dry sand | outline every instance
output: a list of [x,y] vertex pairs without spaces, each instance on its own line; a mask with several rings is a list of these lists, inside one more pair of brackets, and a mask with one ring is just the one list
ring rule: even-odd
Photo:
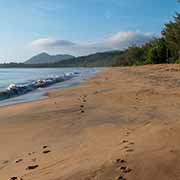
[[49,92],[49,99],[8,107],[0,108],[0,180],[18,179],[29,180],[123,180],[176,180],[180,179],[180,65],[153,65],[151,66],[119,68],[113,68],[109,69],[85,83],[75,87],[61,91]]

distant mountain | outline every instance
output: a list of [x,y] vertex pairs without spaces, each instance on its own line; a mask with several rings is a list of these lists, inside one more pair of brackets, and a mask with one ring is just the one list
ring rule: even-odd
[[[128,51],[126,50],[124,51],[113,51],[97,53],[85,56],[76,57],[70,56],[69,57],[71,58],[64,60],[59,60],[59,58],[57,58],[57,61],[53,63],[52,62],[54,61],[46,61],[42,61],[41,60],[39,64],[39,59],[43,59],[44,60],[48,59],[49,60],[53,58],[51,57],[56,57],[58,56],[51,56],[46,53],[43,53],[39,55],[32,58],[24,63],[14,63],[0,64],[0,68],[40,68],[47,67],[51,68],[62,67],[109,67],[118,65],[119,66],[123,66],[130,65],[129,62],[131,63],[130,59],[134,59],[134,56],[133,58],[129,58],[132,56],[128,56]],[[33,58],[33,63],[32,61]]]
[[[78,57],[67,60],[63,60],[59,62],[55,63],[54,62],[54,67],[104,67],[113,66],[118,62],[116,61],[120,61],[121,57],[123,54],[123,52],[121,51],[107,51],[109,52],[104,52],[92,54],[91,55],[83,56]],[[123,63],[122,61],[121,63]]]
[[[33,61],[32,63],[32,57],[30,62],[30,60],[25,63],[14,63],[0,64],[0,68],[43,68],[47,67],[51,68],[62,67],[103,67],[122,66],[129,66],[134,64],[139,61],[139,50],[137,53],[137,46],[136,48],[132,47],[134,48],[130,48],[123,51],[112,51],[97,53],[85,56],[75,57],[71,56],[67,56],[71,58],[65,60],[61,60],[58,58],[56,62],[52,63],[54,61],[49,61],[50,59],[52,60],[52,57],[57,57],[59,56],[51,56],[45,53],[43,53],[37,56],[33,57]],[[44,60],[42,62],[41,60],[39,64],[39,59],[42,60],[40,59]],[[46,58],[47,59],[49,60],[45,62]]]
[[55,63],[59,62],[63,60],[66,60],[74,58],[74,56],[68,55],[64,54],[66,55],[50,55],[46,53],[42,53],[40,54],[39,54],[35,56],[24,62],[24,64],[48,64]]

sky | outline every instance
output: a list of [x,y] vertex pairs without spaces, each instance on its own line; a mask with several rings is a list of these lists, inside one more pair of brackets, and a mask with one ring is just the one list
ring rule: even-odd
[[23,0],[0,0],[0,63],[7,62],[23,62],[32,56],[42,52],[46,52],[52,54],[71,54],[77,56],[112,50],[120,50],[126,48],[132,44],[141,44],[151,39],[151,38],[160,36],[161,31],[166,23],[172,19],[172,17],[176,11],[180,11],[180,4],[175,0],[31,0],[27,1]]

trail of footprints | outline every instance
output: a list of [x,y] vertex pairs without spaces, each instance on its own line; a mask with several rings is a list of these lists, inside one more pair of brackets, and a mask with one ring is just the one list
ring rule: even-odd
[[[82,95],[84,96],[80,96],[79,101],[80,99],[81,103],[86,103],[87,101],[87,95]],[[84,104],[81,104],[80,107],[80,111],[81,113],[85,113],[84,106]]]
[[[79,100],[80,100],[82,104],[80,106],[80,111],[81,113],[85,113],[84,107],[84,103],[88,102],[87,101],[87,95],[82,95],[84,96],[80,96]],[[31,165],[25,168],[27,170],[33,170],[39,167],[39,165],[37,164],[33,165]],[[49,147],[45,145],[44,147],[43,145],[43,152],[41,153],[46,154],[47,154],[51,152],[48,148]],[[11,177],[10,180],[23,180],[23,178],[21,178],[14,176],[15,177]],[[16,165],[17,164],[23,161],[23,159],[21,158],[15,161]],[[27,154],[30,156],[32,155],[35,154],[35,152],[31,152]],[[38,160],[35,158],[33,158],[32,161],[34,163]],[[9,162],[10,161],[5,161],[4,164]],[[56,102],[55,103],[56,105]]]
[[[121,172],[120,175],[115,179],[118,180],[126,180],[128,179],[124,176],[128,173],[131,173],[132,169],[127,166],[127,162],[125,160],[121,159],[117,159],[116,161],[117,167],[118,165]],[[127,140],[123,140],[122,143],[125,144],[124,149],[126,152],[127,153],[133,152],[134,150],[134,149],[130,147],[134,145],[134,142],[130,142]]]
[[[134,142],[130,142],[127,140],[123,140],[121,144],[125,145],[124,146],[123,148],[128,154],[128,152],[132,152],[135,150],[131,147],[135,144]],[[125,134],[124,136],[127,138],[128,138],[128,136],[132,133],[128,130]]]
[[126,160],[122,159],[119,158],[112,162],[113,163],[109,166],[102,166],[102,167],[98,169],[86,176],[84,180],[102,180],[106,179],[111,180],[127,180],[127,174],[128,174],[132,172],[132,170],[129,166],[128,168],[128,162]]
[[[30,171],[28,170],[33,170],[39,167],[39,165],[34,163],[37,161],[37,158],[33,158],[31,159],[34,164],[35,165],[30,165],[25,168],[25,170]],[[43,151],[42,152],[43,154],[47,154],[51,152],[52,151],[48,148],[50,147],[46,145],[42,147]],[[10,180],[23,180],[23,178],[15,176],[13,177],[11,177]],[[19,160],[18,158],[15,162],[15,164],[17,164],[23,162],[23,160],[21,157]],[[27,156],[30,156],[34,154],[35,154],[35,152],[31,152],[27,154],[29,155]],[[7,164],[9,161],[6,161]]]
[[126,176],[126,174],[131,172],[133,170],[127,166],[127,162],[125,160],[121,159],[117,159],[115,163],[118,168],[119,172],[120,170],[120,175],[117,176],[115,180],[126,180],[125,174]]
[[[127,175],[131,173],[132,173],[133,170],[128,166],[128,161],[122,158],[119,158],[114,161],[113,161],[112,165],[108,167],[104,167],[100,168],[100,170],[95,171],[90,177],[86,177],[85,180],[97,180],[97,179],[101,180],[105,179],[124,180],[128,180],[128,179]],[[125,155],[129,155],[128,154],[133,152],[134,151],[133,147],[135,143],[126,139],[121,142],[122,149],[120,150],[125,151]],[[127,138],[131,133],[132,132],[127,132],[124,137],[126,137]]]
[[[127,174],[132,172],[132,169],[127,166],[127,161],[123,159],[116,159],[115,163],[114,161],[114,166],[118,169],[119,175],[114,179],[117,180],[127,180],[126,175]],[[134,151],[135,150],[131,147],[135,144],[134,142],[130,142],[127,140],[123,140],[121,144],[123,144],[124,145],[123,150],[125,150],[126,153],[130,153]],[[85,108],[84,103],[88,102],[87,101],[87,95],[82,95],[84,96],[80,96],[79,100],[80,100],[82,104],[80,106],[80,111],[81,113],[85,113],[84,106]],[[33,165],[31,165],[27,167],[26,166],[26,170],[33,170],[39,167],[39,165],[37,164]],[[43,154],[47,154],[51,152],[48,148],[50,147],[46,146],[43,146],[43,150],[42,152]],[[23,180],[22,178],[16,177],[11,177],[10,180]],[[15,161],[15,163],[19,163],[23,161],[23,159],[19,159]],[[125,137],[128,137],[131,133],[128,131],[125,135]],[[32,152],[27,154],[30,156],[36,153],[34,152]],[[33,162],[35,163],[37,159],[35,158],[33,158],[32,161]],[[10,161],[5,161],[4,164],[9,162]]]
[[[114,179],[117,180],[127,180],[126,174],[128,174],[132,172],[132,169],[127,166],[127,161],[123,159],[116,159],[116,160],[113,164],[114,167],[115,165],[115,169],[118,169],[119,175]],[[122,150],[126,150],[125,151],[127,154],[129,153],[132,153],[134,150],[132,146],[136,143],[132,142],[127,141],[129,140],[123,140],[121,143],[121,145],[124,145]],[[87,95],[82,95],[84,96],[80,96],[79,100],[80,100],[82,104],[80,106],[80,111],[81,113],[85,113],[84,106],[85,108],[84,103],[88,102],[87,101]],[[128,137],[131,133],[129,129],[125,134],[124,137],[128,138]],[[90,178],[85,178],[89,180],[90,179],[94,179],[94,177],[98,178],[97,177],[95,174],[94,176]],[[98,170],[97,172],[94,173],[97,174]]]
[[[127,162],[125,160],[121,159],[117,159],[116,161],[117,167],[118,165],[121,172],[120,175],[115,179],[118,180],[126,180],[128,179],[124,176],[128,173],[131,173],[132,169],[127,166]],[[123,146],[124,144],[123,151],[124,149],[126,153],[130,153],[134,151],[135,150],[131,147],[135,144],[134,142],[130,142],[127,140],[123,140],[122,143]],[[125,135],[125,137],[127,137],[132,133],[128,131]]]

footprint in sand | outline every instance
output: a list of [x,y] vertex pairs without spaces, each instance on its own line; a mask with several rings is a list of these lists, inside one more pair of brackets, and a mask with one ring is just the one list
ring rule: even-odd
[[122,176],[119,176],[115,179],[118,180],[126,180],[126,178]]
[[99,93],[99,91],[96,91],[92,94],[96,94],[95,95]]
[[30,156],[32,155],[35,154],[35,152],[31,152],[27,154]]
[[15,161],[15,163],[19,163],[23,161],[23,159],[19,159]]
[[116,163],[119,163],[117,164],[121,163],[124,164],[122,163],[126,163],[126,161],[122,159],[116,159]]
[[27,170],[31,170],[35,169],[39,167],[39,165],[31,165],[33,166],[29,166],[25,169]]
[[129,136],[131,133],[132,132],[126,132],[125,136]]
[[80,105],[80,112],[83,113],[85,112],[83,108],[84,108],[84,105]]
[[16,177],[11,177],[11,180],[18,180],[18,178]]
[[118,166],[119,168],[120,166],[121,175],[120,175],[115,179],[118,180],[124,180],[127,179],[123,176],[126,174],[131,172],[133,170],[131,169],[125,165],[128,164],[126,163],[128,162],[123,159],[119,159],[121,158],[117,159],[116,158],[116,163]]
[[124,173],[130,173],[132,170],[133,169],[127,168],[128,169],[124,170]]
[[117,180],[125,180],[127,179],[123,176],[127,173],[129,173],[133,170],[125,166],[121,166],[120,169],[123,175],[118,176],[116,179]]
[[83,102],[87,102],[86,101],[87,96],[85,94],[83,97]]
[[135,150],[133,149],[127,149],[126,152],[133,152]]
[[33,157],[32,162],[36,162],[36,160],[38,159],[34,158]]
[[81,101],[84,103],[88,101],[86,99],[87,95],[83,95],[85,96],[79,96],[81,97],[77,99]]
[[46,145],[44,145],[43,148],[44,149],[48,148],[48,146]]
[[10,161],[6,160],[1,164],[5,164],[10,163],[8,162]]
[[11,177],[10,180],[24,180],[21,178],[15,177]]
[[[127,152],[133,152],[135,150],[131,148],[130,148],[125,151]],[[129,145],[131,146],[135,144],[134,142],[130,142]]]
[[123,140],[122,143],[128,143],[128,140]]
[[124,171],[125,170],[128,168],[125,166],[121,166],[121,168],[120,169]]
[[46,150],[42,152],[45,154],[47,154],[51,152],[50,150]]
[[132,171],[131,169],[125,166],[123,166],[119,169],[121,169],[123,173],[128,173]]
[[124,149],[128,149],[130,147],[128,146],[124,146]]
[[124,145],[124,149],[126,149],[131,148],[128,146],[131,146],[135,144],[136,143],[132,142],[128,143],[128,142],[129,141],[124,141],[124,143],[127,143],[129,144],[125,146]]

